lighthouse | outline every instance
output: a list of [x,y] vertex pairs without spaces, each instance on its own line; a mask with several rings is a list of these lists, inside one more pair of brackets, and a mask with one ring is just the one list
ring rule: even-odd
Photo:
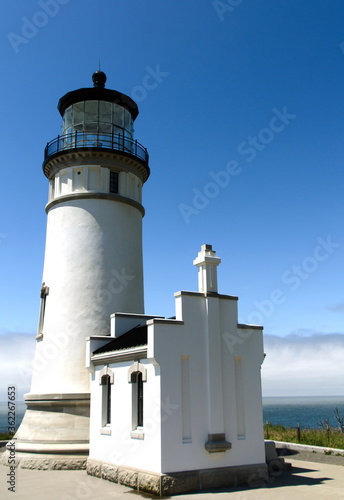
[[43,171],[49,183],[49,195],[46,207],[47,225],[43,275],[40,293],[40,308],[32,382],[30,393],[25,395],[27,410],[17,434],[16,449],[19,458],[30,467],[34,467],[35,458],[47,457],[56,469],[59,463],[69,462],[69,467],[82,468],[88,454],[90,391],[89,373],[85,367],[86,338],[110,335],[110,314],[119,312],[142,315],[144,311],[142,245],[142,220],[144,213],[142,202],[142,186],[149,177],[148,152],[133,136],[133,124],[138,115],[138,108],[135,102],[125,94],[105,87],[107,78],[104,72],[98,70],[92,75],[93,86],[68,92],[58,101],[58,109],[62,117],[62,133],[47,144],[44,154]]
[[130,97],[105,87],[107,75],[97,70],[93,75],[93,87],[70,91],[59,100],[58,109],[62,117],[62,133],[46,145],[42,170],[49,182],[46,242],[31,392],[25,395],[27,410],[14,439],[1,459],[2,465],[8,465],[9,452],[14,452],[19,468],[42,469],[87,469],[88,474],[161,496],[172,495],[217,487],[253,486],[268,479],[264,438],[260,371],[264,359],[263,327],[238,323],[238,297],[218,292],[217,269],[221,261],[211,244],[203,244],[193,264],[198,268],[198,291],[180,290],[175,293],[175,316],[145,315],[143,294],[142,223],[142,186],[149,177],[148,152],[133,136],[133,124],[138,115],[137,105]]

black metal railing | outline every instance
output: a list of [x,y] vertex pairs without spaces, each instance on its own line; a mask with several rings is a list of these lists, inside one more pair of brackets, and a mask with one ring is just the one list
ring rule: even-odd
[[147,149],[136,140],[126,137],[122,134],[107,134],[100,132],[80,132],[76,131],[71,133],[59,136],[48,143],[46,146],[44,154],[44,160],[47,161],[49,157],[57,153],[71,149],[88,148],[103,148],[123,152],[134,156],[138,158],[148,166],[149,157]]

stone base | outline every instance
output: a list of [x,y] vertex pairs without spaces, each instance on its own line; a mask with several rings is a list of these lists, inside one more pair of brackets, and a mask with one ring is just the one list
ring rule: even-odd
[[[57,455],[39,454],[15,452],[14,456],[8,449],[1,456],[0,465],[6,466],[15,465],[15,467],[25,469],[48,470],[86,470],[87,455]],[[11,462],[14,458],[15,463]]]
[[25,394],[25,401],[28,406],[20,426],[12,440],[7,443],[7,450],[1,458],[1,465],[13,465],[12,459],[17,467],[32,469],[48,470],[85,469],[89,450],[89,433],[90,393],[85,393],[59,394]]
[[265,463],[232,467],[227,467],[161,474],[122,466],[118,466],[89,458],[87,461],[87,473],[96,477],[104,479],[130,487],[136,490],[146,492],[161,497],[186,493],[195,491],[208,490],[214,490],[218,488],[229,487],[248,486],[252,488],[260,487],[268,481],[268,468]]

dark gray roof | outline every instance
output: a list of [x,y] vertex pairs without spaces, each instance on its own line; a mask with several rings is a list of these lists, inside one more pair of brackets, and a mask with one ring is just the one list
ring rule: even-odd
[[147,325],[137,325],[137,326],[125,333],[119,337],[114,339],[105,345],[99,348],[92,353],[97,354],[115,351],[136,347],[147,345]]
[[60,98],[58,105],[58,110],[63,117],[66,108],[73,104],[78,102],[92,100],[105,101],[115,103],[127,109],[131,114],[134,122],[139,113],[137,104],[128,96],[118,91],[105,88],[106,77],[105,73],[97,71],[93,74],[92,78],[94,85],[93,87],[83,88],[68,92]]

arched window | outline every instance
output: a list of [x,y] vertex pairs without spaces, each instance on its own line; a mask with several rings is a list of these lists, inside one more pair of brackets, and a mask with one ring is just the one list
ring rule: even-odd
[[103,400],[102,409],[102,425],[103,427],[111,423],[111,387],[110,378],[108,375],[104,375],[101,379],[102,391],[102,402]]
[[147,370],[141,363],[135,362],[130,368],[128,374],[128,380],[132,385],[132,430],[143,427],[144,419],[144,394],[143,383],[147,381]]
[[101,420],[102,428],[111,424],[111,386],[114,381],[114,375],[111,369],[106,366],[100,371],[99,376],[99,382],[102,387],[102,411]]
[[143,427],[143,387],[142,372],[136,372],[131,375],[132,389],[132,396],[133,418],[133,430],[139,427]]

